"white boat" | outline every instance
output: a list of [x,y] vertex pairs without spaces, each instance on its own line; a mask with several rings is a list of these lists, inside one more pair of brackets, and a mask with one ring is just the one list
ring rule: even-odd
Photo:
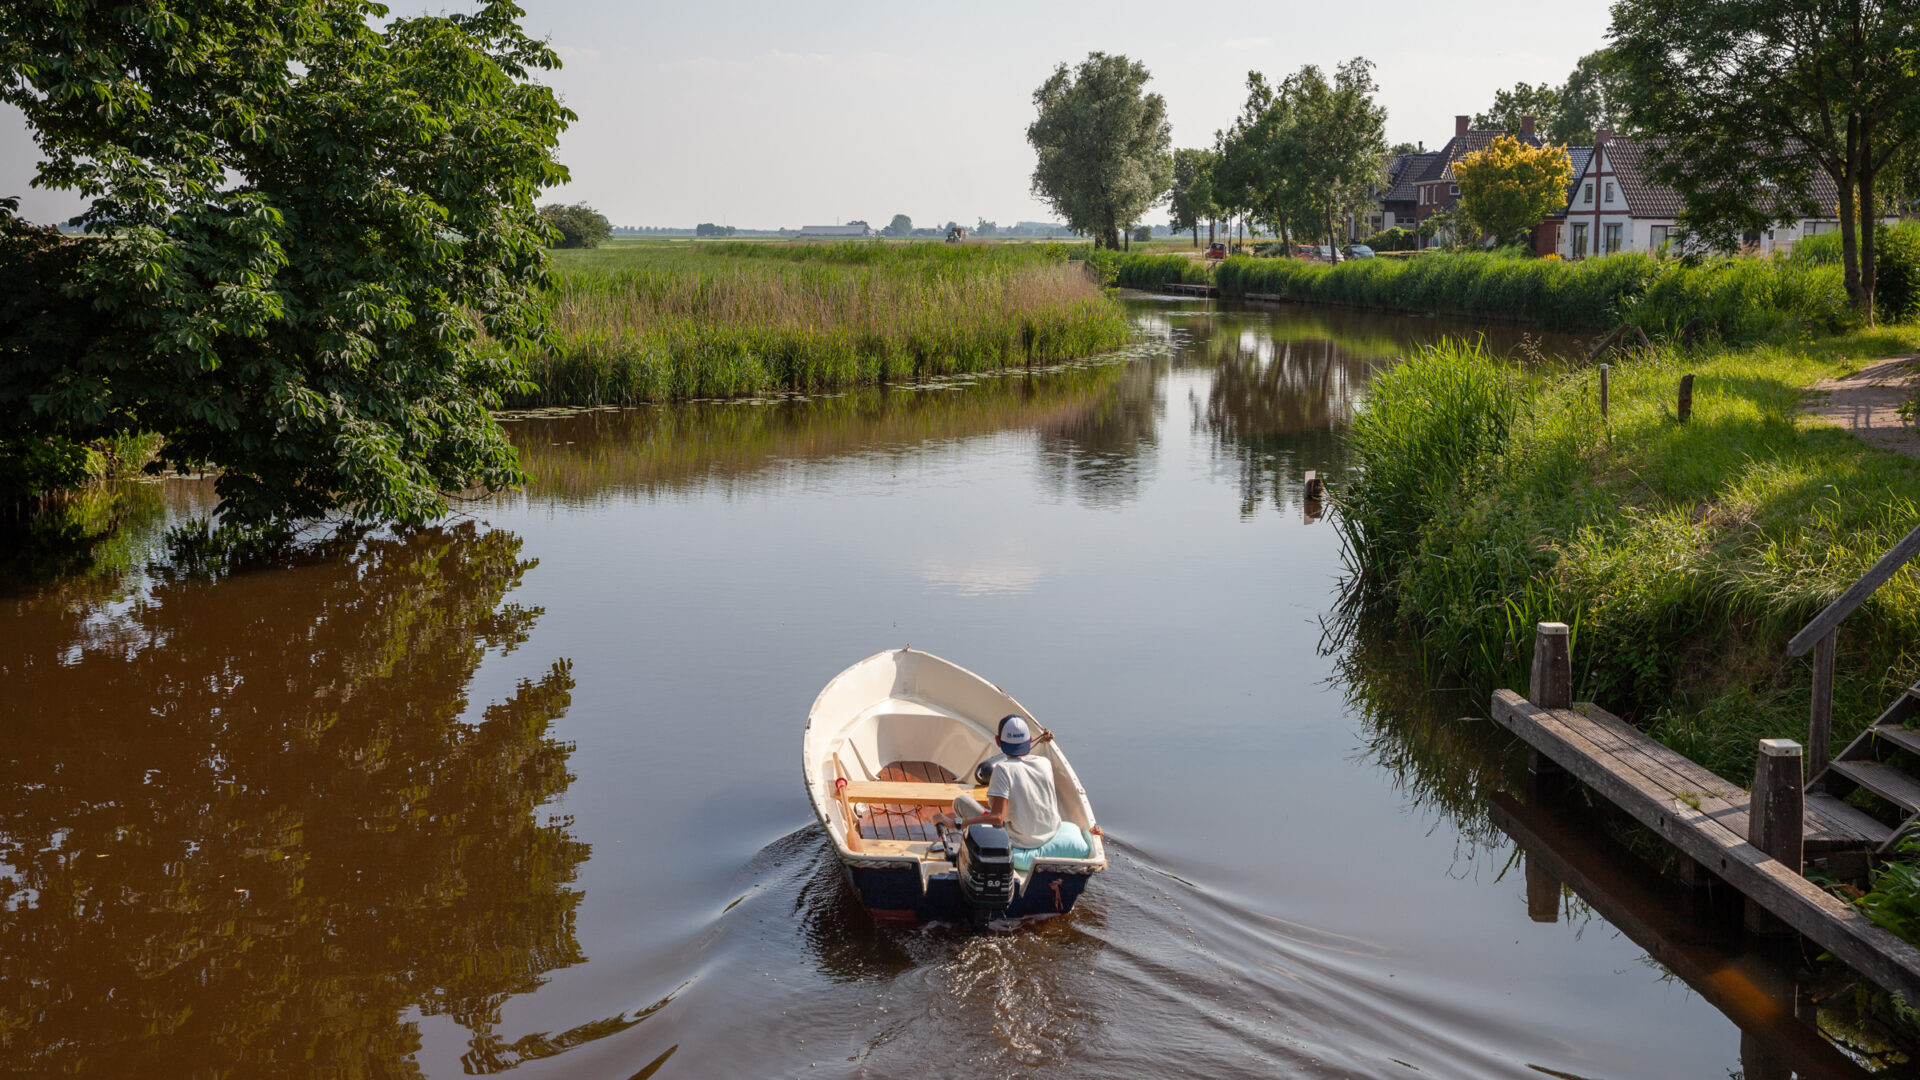
[[1003,831],[976,825],[961,836],[945,828],[954,796],[966,791],[985,804],[984,788],[976,787],[974,771],[998,752],[993,736],[1002,717],[1017,714],[1041,731],[1031,714],[1000,688],[968,670],[924,652],[905,648],[879,653],[844,670],[825,687],[811,708],[803,740],[803,767],[809,800],[862,904],[881,921],[969,921],[976,925],[1055,916],[1069,911],[1092,875],[1107,867],[1102,838],[1085,791],[1056,739],[1036,739],[1033,752],[1053,761],[1060,817],[1079,826],[1091,845],[1088,858],[1036,858],[1028,870],[1013,870]]

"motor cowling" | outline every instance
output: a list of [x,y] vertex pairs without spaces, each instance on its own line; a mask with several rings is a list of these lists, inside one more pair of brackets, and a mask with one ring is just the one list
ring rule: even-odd
[[962,894],[969,905],[974,923],[982,924],[998,916],[1013,900],[1014,878],[1010,838],[1003,828],[976,823],[966,828],[957,870]]

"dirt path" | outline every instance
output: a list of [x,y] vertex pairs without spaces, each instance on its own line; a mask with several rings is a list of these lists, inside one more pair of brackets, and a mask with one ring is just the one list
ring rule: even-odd
[[1908,356],[1881,360],[1847,376],[1824,380],[1811,387],[1805,412],[1816,421],[1842,427],[1878,447],[1920,458],[1920,430],[1900,419],[1898,409],[1920,390],[1920,357]]

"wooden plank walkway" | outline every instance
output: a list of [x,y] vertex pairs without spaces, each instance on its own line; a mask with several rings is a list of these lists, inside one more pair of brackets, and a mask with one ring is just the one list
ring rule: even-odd
[[[1873,923],[1860,912],[1749,843],[1747,829],[1748,795],[1744,790],[1680,756],[1602,710],[1544,709],[1509,689],[1494,692],[1491,713],[1507,729],[1773,915],[1885,989],[1901,993],[1910,1002],[1920,1002],[1920,950]],[[1806,840],[1834,850],[1878,844],[1865,816],[1839,803],[1808,799]]]
[[1676,905],[1675,887],[1656,876],[1620,845],[1586,827],[1562,807],[1526,803],[1502,791],[1490,795],[1490,819],[1523,850],[1530,897],[1536,878],[1544,874],[1552,900],[1557,906],[1562,882],[1598,914],[1740,1027],[1742,1064],[1748,1077],[1794,1076],[1810,1080],[1865,1080],[1869,1073],[1826,1039],[1800,1014],[1808,1007],[1788,973],[1764,964],[1721,922],[1703,922],[1684,900]]
[[1157,290],[1174,295],[1198,297],[1212,297],[1218,295],[1216,287],[1209,284],[1169,283],[1162,284]]

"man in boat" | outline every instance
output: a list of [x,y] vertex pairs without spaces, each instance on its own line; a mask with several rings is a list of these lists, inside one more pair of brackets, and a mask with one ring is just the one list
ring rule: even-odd
[[[1000,719],[996,740],[1003,756],[981,766],[992,771],[987,783],[989,806],[984,808],[971,795],[963,794],[952,805],[960,827],[983,824],[1004,828],[1011,842],[1015,869],[1026,872],[1039,857],[1084,858],[1091,854],[1090,843],[1078,825],[1060,817],[1052,759],[1031,753],[1034,743],[1027,720],[1016,714]],[[1051,732],[1042,731],[1040,742],[1051,739]]]

